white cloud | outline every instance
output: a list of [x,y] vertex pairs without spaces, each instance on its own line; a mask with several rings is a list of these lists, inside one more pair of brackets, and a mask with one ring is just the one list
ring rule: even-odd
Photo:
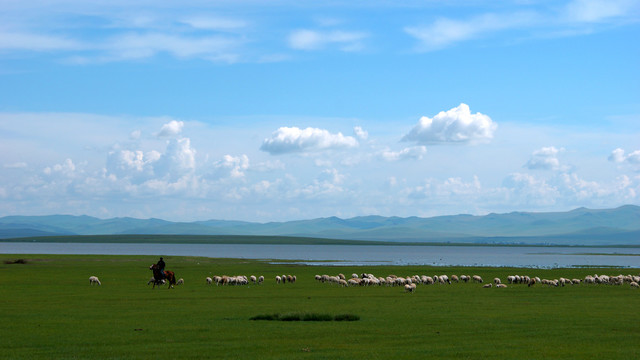
[[363,128],[359,126],[355,126],[357,127],[354,127],[354,133],[359,140],[366,140],[368,137],[368,132],[363,129]]
[[25,162],[16,162],[14,163],[4,164],[3,167],[9,169],[21,169],[29,167],[27,166],[29,165]]
[[550,206],[555,204],[560,198],[560,193],[556,187],[548,183],[543,179],[537,178],[528,174],[518,173],[509,174],[504,180],[503,185],[505,192],[504,197],[504,201],[513,205],[538,207],[541,206]]
[[530,169],[557,170],[561,168],[559,159],[557,157],[558,153],[565,149],[558,149],[552,146],[550,147],[544,147],[540,149],[533,152],[531,157],[525,166]]
[[531,6],[532,11],[523,11],[497,14],[493,13],[484,13],[465,19],[439,18],[429,24],[423,25],[408,26],[404,28],[404,32],[419,41],[416,50],[422,52],[438,50],[466,41],[508,33],[509,39],[508,43],[528,38],[561,37],[589,34],[598,31],[591,25],[606,23],[616,23],[621,24],[625,22],[634,23],[640,9],[640,4],[635,0],[573,0],[563,7]]
[[58,36],[36,34],[20,32],[6,32],[0,30],[0,50],[39,51],[64,51],[84,49],[88,46],[72,39]]
[[164,124],[157,135],[159,137],[167,137],[176,136],[180,134],[181,133],[184,126],[184,122],[180,121],[173,120],[168,123]]
[[184,36],[170,35],[162,33],[150,33],[144,34],[130,33],[117,36],[109,41],[105,45],[105,49],[113,56],[112,60],[140,59],[154,56],[159,53],[165,52],[180,58],[192,58],[196,57],[205,58],[212,60],[231,60],[234,56],[232,49],[238,42],[228,37],[216,36]]
[[640,150],[634,151],[625,156],[625,151],[620,148],[616,148],[611,154],[608,159],[616,163],[627,163],[635,165],[640,165]]
[[362,32],[334,31],[319,31],[302,29],[294,31],[289,35],[288,42],[291,48],[299,50],[320,50],[333,45],[338,46],[339,50],[349,52],[362,50],[364,46],[362,42],[368,35]]
[[43,170],[44,174],[49,175],[54,175],[58,174],[70,177],[74,175],[76,167],[72,160],[68,158],[61,164],[57,164],[52,167],[47,167]]
[[474,176],[472,181],[466,182],[461,177],[452,177],[442,181],[434,179],[428,179],[420,185],[404,189],[402,193],[408,198],[412,200],[425,201],[436,203],[448,203],[452,201],[457,201],[463,199],[468,202],[474,202],[482,193],[482,187],[478,177]]
[[340,184],[344,182],[345,176],[339,173],[338,169],[332,168],[334,169],[327,169],[323,170],[321,174],[318,176],[318,180],[325,183],[338,184]]
[[260,149],[274,155],[278,154],[293,153],[300,153],[339,149],[353,148],[358,146],[357,140],[350,136],[345,136],[341,133],[333,134],[324,129],[314,128],[309,128],[302,129],[295,127],[281,127],[272,134],[271,138],[265,139]]
[[146,153],[140,150],[128,150],[123,150],[111,151],[108,155],[106,168],[109,174],[113,174],[120,178],[131,178],[141,182],[154,176],[154,165],[163,155],[159,152],[154,150]]
[[432,118],[424,116],[420,118],[419,122],[408,134],[403,137],[403,141],[412,141],[422,144],[449,143],[468,143],[485,142],[491,140],[498,125],[493,122],[489,116],[479,113],[471,114],[469,106],[463,103],[458,106],[447,111],[442,111]]
[[582,22],[599,22],[607,19],[626,15],[638,6],[638,2],[633,0],[573,0],[567,5],[566,10],[568,18],[573,21]]
[[195,158],[196,150],[191,147],[190,138],[169,139],[165,153],[159,159],[155,168],[157,174],[167,176],[172,179],[177,179],[196,170],[196,162]]
[[223,169],[228,172],[229,176],[232,178],[241,178],[245,176],[245,172],[249,167],[249,160],[248,156],[243,154],[244,155],[238,156],[225,155],[222,160],[219,161],[214,164],[214,168],[218,171]]
[[415,159],[420,160],[426,154],[427,150],[425,146],[416,146],[412,147],[405,148],[399,151],[383,150],[379,155],[383,160],[388,161],[396,161],[410,159]]
[[197,16],[193,17],[188,17],[183,19],[182,22],[196,29],[213,30],[225,31],[241,29],[247,26],[246,21],[228,18],[217,17]]
[[417,49],[423,51],[437,50],[455,43],[479,37],[485,34],[507,29],[529,25],[534,22],[536,15],[532,13],[514,13],[501,15],[493,14],[486,14],[480,15],[465,21],[442,18],[427,26],[419,26],[407,27],[403,30],[411,36],[419,40],[420,44]]

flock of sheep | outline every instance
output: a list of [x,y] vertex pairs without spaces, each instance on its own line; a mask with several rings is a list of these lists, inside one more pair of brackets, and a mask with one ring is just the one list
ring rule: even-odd
[[406,292],[414,292],[418,284],[426,285],[443,284],[450,284],[453,282],[471,282],[482,283],[483,279],[478,275],[460,275],[462,276],[453,275],[450,277],[447,275],[436,275],[432,276],[422,275],[416,275],[404,277],[400,277],[395,275],[389,275],[385,277],[378,277],[369,273],[363,273],[360,275],[353,273],[349,279],[347,280],[344,274],[341,273],[335,276],[323,275],[315,275],[315,280],[324,283],[337,284],[344,287],[355,286],[403,286]]
[[[462,282],[483,283],[482,277],[478,275],[450,275],[436,275],[432,276],[422,275],[417,275],[402,277],[391,275],[384,277],[378,277],[369,273],[355,274],[354,272],[348,280],[343,273],[334,276],[326,275],[315,275],[315,280],[322,283],[337,284],[344,287],[363,286],[402,286],[406,292],[413,293],[418,285],[431,285],[438,284],[445,285]],[[508,275],[507,284],[525,284],[529,287],[538,284],[554,287],[571,285],[590,284],[620,285],[627,284],[633,288],[640,288],[640,276],[622,274],[614,276],[594,274],[596,275],[588,275],[583,279],[561,277],[557,279],[543,279],[522,275]],[[265,280],[264,276],[257,277],[253,275],[248,277],[243,275],[232,276],[223,275],[204,278],[207,284],[226,285],[233,285],[262,284]],[[277,275],[274,280],[278,284],[295,283],[297,279],[295,275]],[[497,276],[492,282],[482,285],[483,289],[492,287],[503,288],[508,287]],[[102,285],[97,276],[90,276],[89,281],[90,285]],[[183,285],[185,280],[181,278],[177,281],[177,285]],[[154,280],[153,276],[146,284],[151,284]]]
[[[264,276],[258,276],[252,275],[248,277],[244,275],[230,276],[225,275],[217,276],[207,277],[205,279],[207,284],[210,285],[214,283],[218,286],[221,285],[238,285],[259,284],[257,285],[263,284],[265,280]],[[276,284],[295,283],[298,278],[294,275],[277,275],[275,279]]]
[[[375,275],[364,273],[360,275],[355,273],[348,279],[341,273],[335,276],[326,275],[315,275],[315,280],[322,283],[337,284],[344,287],[357,286],[403,286],[406,292],[413,293],[418,285],[450,284],[462,282],[483,283],[484,281],[480,275],[450,275],[436,275],[432,276],[422,275],[416,275],[404,277],[399,277],[395,275],[389,275],[385,277],[376,277]],[[621,285],[627,283],[633,288],[640,288],[640,276],[630,275],[619,275],[615,276],[601,275],[588,275],[583,279],[570,279],[562,277],[558,279],[541,279],[538,277],[534,277],[519,275],[509,275],[506,280],[510,284],[527,284],[529,287],[538,284],[557,287],[558,286],[586,284],[598,284]],[[500,278],[496,277],[492,282],[482,285],[483,288],[507,288]]]
[[217,286],[220,285],[246,285],[250,282],[254,284],[259,283],[257,284],[262,284],[264,281],[264,277],[262,276],[257,277],[252,274],[249,278],[243,275],[231,276],[224,275],[220,276],[206,277],[205,279],[207,284],[210,285],[214,282]]

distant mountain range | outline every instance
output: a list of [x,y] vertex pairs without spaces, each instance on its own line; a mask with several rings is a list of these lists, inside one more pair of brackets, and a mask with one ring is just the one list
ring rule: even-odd
[[626,205],[613,209],[594,209],[580,208],[566,212],[514,212],[503,214],[490,214],[483,216],[459,215],[424,218],[416,217],[403,218],[399,217],[365,216],[343,219],[334,217],[295,221],[262,223],[216,220],[189,222],[174,222],[157,219],[118,218],[102,219],[86,216],[53,215],[49,216],[9,216],[0,218],[0,239],[42,236],[153,234],[176,235],[248,235],[310,237],[335,239],[407,242],[440,242],[463,243],[588,245],[640,245],[640,206]]

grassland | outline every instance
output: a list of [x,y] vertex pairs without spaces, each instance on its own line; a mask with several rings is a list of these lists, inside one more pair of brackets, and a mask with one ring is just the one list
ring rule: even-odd
[[[0,329],[0,359],[371,359],[640,359],[640,291],[624,286],[576,286],[560,288],[513,286],[503,289],[484,289],[476,284],[453,284],[449,286],[421,286],[411,295],[396,287],[342,288],[316,282],[313,275],[369,272],[377,275],[452,274],[478,274],[487,279],[515,274],[526,274],[544,278],[583,277],[588,274],[637,274],[640,269],[579,269],[437,268],[421,266],[385,266],[335,267],[271,264],[261,261],[188,257],[166,257],[168,268],[186,283],[171,290],[164,288],[152,290],[146,283],[151,274],[147,267],[157,258],[145,256],[0,255],[0,303],[2,307],[2,325]],[[355,314],[359,321],[251,321],[253,316],[277,313]],[[265,285],[215,287],[206,285],[204,278],[215,274],[265,275]],[[295,274],[299,280],[294,284],[276,284],[272,279],[279,274]],[[89,286],[89,275],[99,275],[103,286]],[[19,258],[25,259],[27,263],[12,263]]]

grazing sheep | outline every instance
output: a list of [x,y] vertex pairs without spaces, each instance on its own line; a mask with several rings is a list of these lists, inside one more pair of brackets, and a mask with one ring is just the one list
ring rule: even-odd
[[511,284],[515,283],[516,279],[516,277],[512,275],[509,275],[507,278],[508,283]]
[[479,283],[483,283],[483,279],[478,275],[473,275],[473,278],[472,276],[473,281]]
[[459,279],[457,275],[452,275],[451,277],[451,281],[454,282],[458,283],[459,281]]
[[258,279],[258,284],[262,284],[264,281],[264,276],[259,276]]
[[213,281],[214,280],[210,277],[206,277],[206,279],[205,279],[208,285],[211,285]]
[[483,288],[491,288],[492,286],[492,284],[490,283],[483,285]]
[[351,275],[351,279],[352,278],[356,279],[359,278],[358,274],[354,273]]
[[500,278],[497,278],[497,277],[493,279],[493,281],[496,285],[501,284],[501,282]]
[[95,284],[100,285],[102,284],[97,276],[90,276],[89,280],[90,284],[91,285]]
[[275,279],[277,284],[281,283],[282,279],[280,276],[276,276]]
[[640,284],[634,281],[630,283],[630,286],[633,288],[640,288]]
[[177,280],[176,285],[182,285],[184,284],[184,280],[185,279],[181,278]]
[[254,285],[257,281],[257,280],[256,276],[252,275],[250,276],[250,280]]
[[416,284],[412,283],[411,284],[407,284],[404,286],[405,292],[409,292],[412,293],[414,292],[416,288]]
[[465,275],[461,275],[460,277],[460,281],[461,280],[466,283],[470,280],[469,277],[470,276]]

